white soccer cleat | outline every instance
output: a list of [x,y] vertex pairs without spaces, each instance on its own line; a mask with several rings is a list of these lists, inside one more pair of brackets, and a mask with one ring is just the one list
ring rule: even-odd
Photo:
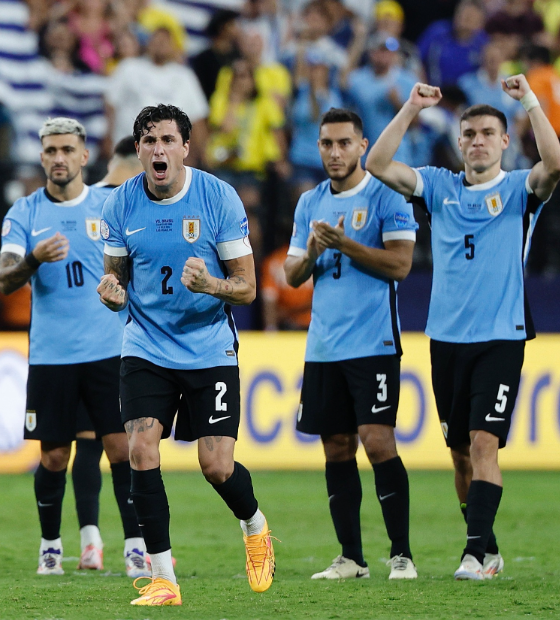
[[101,548],[96,547],[92,544],[86,546],[81,555],[77,569],[80,570],[84,569],[93,570],[103,570],[103,552]]
[[503,558],[500,553],[492,554],[486,553],[484,558],[483,569],[483,574],[485,579],[491,579],[496,576],[503,571],[504,567],[504,562]]
[[352,578],[370,578],[369,568],[359,566],[356,562],[341,555],[339,555],[334,559],[332,563],[328,568],[321,572],[316,573],[311,576],[311,579],[327,579],[334,580]]
[[391,571],[389,577],[390,580],[397,579],[415,579],[418,577],[416,568],[412,560],[401,555],[397,555],[390,559],[386,564],[391,567]]
[[460,566],[454,574],[455,580],[484,580],[483,567],[475,557],[467,553],[463,558]]
[[126,553],[125,560],[126,570],[127,576],[134,579],[142,577],[146,577],[151,578],[152,575],[151,570],[151,566],[148,565],[146,553],[136,548],[134,548]]
[[63,552],[62,548],[54,548],[50,547],[40,551],[39,562],[37,573],[39,575],[63,575],[64,571],[62,567],[62,556]]

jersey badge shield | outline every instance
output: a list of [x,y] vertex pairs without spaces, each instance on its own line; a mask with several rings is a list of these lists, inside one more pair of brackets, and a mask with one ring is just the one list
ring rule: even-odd
[[33,432],[36,428],[37,424],[36,416],[36,412],[34,411],[27,411],[26,413],[25,424],[26,428],[29,432]]
[[7,219],[5,219],[2,226],[1,236],[5,236],[10,232],[11,228],[11,220]]
[[366,225],[368,209],[354,209],[352,214],[352,218],[351,225],[354,230],[360,230]]
[[94,241],[98,241],[101,237],[101,219],[93,218],[86,218],[86,230],[88,237]]
[[485,201],[490,215],[495,216],[499,215],[503,210],[503,205],[501,197],[499,192],[498,192],[485,197]]
[[200,235],[200,219],[190,219],[184,218],[182,222],[182,233],[185,240],[190,243],[193,243],[197,241]]

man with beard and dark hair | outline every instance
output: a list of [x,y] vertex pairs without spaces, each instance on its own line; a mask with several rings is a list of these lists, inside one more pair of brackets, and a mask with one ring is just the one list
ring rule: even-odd
[[[115,495],[119,506],[125,537],[125,560],[128,577],[148,575],[144,544],[130,498],[131,479],[127,439],[120,417],[119,404],[119,371],[123,324],[118,316],[105,312],[99,304],[95,285],[103,271],[103,244],[100,233],[101,208],[108,192],[83,184],[82,171],[88,160],[85,128],[74,119],[60,117],[47,120],[39,133],[43,146],[41,162],[47,176],[46,187],[16,201],[5,217],[2,228],[2,245],[0,257],[0,292],[10,294],[30,281],[32,288],[32,319],[30,331],[29,370],[24,438],[41,441],[41,459],[35,474],[35,490],[42,535],[37,573],[41,575],[61,575],[63,550],[60,535],[61,515],[71,444],[76,439],[78,407],[85,407],[110,461]],[[103,547],[97,525],[88,525],[80,529],[82,550],[78,569],[103,569]]]
[[399,398],[401,349],[396,302],[396,283],[404,279],[410,271],[417,226],[410,206],[401,196],[385,187],[363,169],[360,159],[366,152],[368,141],[363,136],[362,120],[353,111],[332,108],[322,117],[318,145],[328,179],[302,195],[296,208],[294,227],[285,267],[288,284],[298,288],[313,274],[314,284],[312,316],[308,334],[303,382],[297,428],[301,432],[321,435],[326,458],[326,477],[330,511],[342,552],[326,570],[313,574],[312,579],[362,578],[371,576],[362,552],[360,517],[362,490],[356,459],[358,440],[362,442],[374,471],[376,489],[391,546],[389,579],[415,579],[417,575],[409,545],[409,492],[407,472],[397,452],[394,432]]

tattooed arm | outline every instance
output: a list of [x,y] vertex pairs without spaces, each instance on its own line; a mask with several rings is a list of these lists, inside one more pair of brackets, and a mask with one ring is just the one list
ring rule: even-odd
[[113,311],[117,312],[125,308],[128,302],[128,298],[127,287],[130,279],[129,256],[111,256],[104,254],[104,266],[105,274],[102,278],[97,290],[100,296],[100,301]]
[[56,262],[62,260],[67,257],[69,248],[68,239],[59,233],[38,243],[34,249],[27,256],[23,257],[17,254],[10,252],[5,252],[0,255],[0,292],[6,295],[10,294],[17,290],[26,284],[38,269],[41,263],[46,262]]
[[228,279],[221,279],[210,275],[203,259],[191,257],[186,261],[181,279],[184,286],[192,292],[209,294],[229,304],[236,305],[249,305],[256,297],[256,281],[253,255],[251,254],[234,259],[224,261],[228,272]]

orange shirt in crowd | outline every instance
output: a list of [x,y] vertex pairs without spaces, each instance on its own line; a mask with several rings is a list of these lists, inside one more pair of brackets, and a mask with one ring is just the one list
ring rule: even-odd
[[560,135],[560,77],[552,65],[542,65],[529,71],[526,76],[530,87],[538,98],[542,108],[557,134]]
[[0,322],[4,330],[24,330],[28,328],[30,323],[31,295],[31,287],[27,284],[14,292],[7,296],[0,296]]

